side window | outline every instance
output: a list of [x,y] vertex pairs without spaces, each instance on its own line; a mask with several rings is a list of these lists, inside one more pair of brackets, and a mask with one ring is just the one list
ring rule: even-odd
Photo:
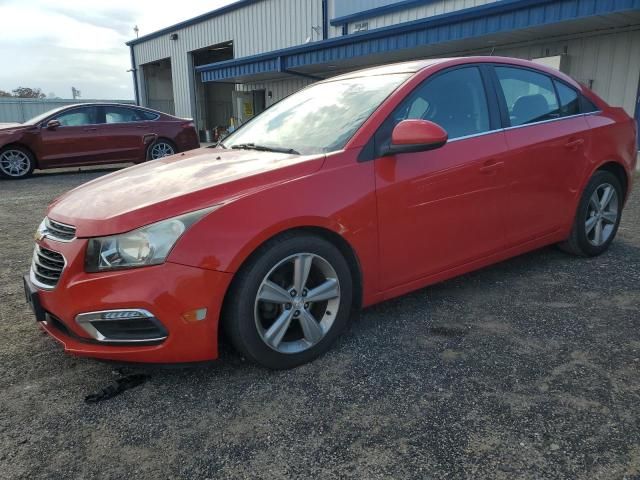
[[448,133],[450,139],[486,132],[490,130],[490,121],[488,105],[481,74],[477,67],[465,67],[443,73],[427,80],[407,97],[385,121],[376,134],[376,146],[379,148],[390,143],[392,130],[400,121],[410,119],[420,119],[432,121],[445,129]]
[[590,113],[599,111],[599,108],[593,103],[588,99],[582,95],[580,97],[581,109],[581,113]]
[[105,118],[105,123],[109,124],[135,122],[140,121],[136,113],[136,110],[128,108],[112,106],[104,106]]
[[551,80],[548,76],[524,69],[509,67],[494,67],[508,108],[511,126],[518,126],[557,118],[561,115],[554,88]]
[[142,110],[136,110],[137,113],[141,120],[147,121],[151,121],[155,120],[159,118],[159,115],[148,111]]
[[72,110],[64,112],[56,116],[55,119],[59,121],[62,126],[79,126],[96,124],[96,109],[93,107],[85,107],[81,108],[76,108]]
[[564,117],[569,116],[581,114],[580,101],[580,95],[575,90],[560,82],[554,80],[560,102],[561,115]]

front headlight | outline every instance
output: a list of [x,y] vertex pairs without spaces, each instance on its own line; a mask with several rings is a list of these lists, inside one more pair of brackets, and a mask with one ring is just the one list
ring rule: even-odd
[[205,215],[220,207],[216,206],[194,212],[146,226],[136,230],[118,235],[89,239],[85,260],[85,272],[95,272],[118,269],[131,268],[160,264],[164,262],[174,245],[185,231]]

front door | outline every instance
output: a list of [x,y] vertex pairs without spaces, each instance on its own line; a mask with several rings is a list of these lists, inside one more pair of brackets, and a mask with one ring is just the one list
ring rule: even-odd
[[41,127],[40,134],[39,160],[42,166],[51,167],[71,166],[77,164],[94,163],[101,150],[100,142],[95,141],[99,125],[96,108],[92,106],[76,107],[66,110],[51,118],[60,121],[60,126],[50,129],[46,127],[46,123]]
[[502,211],[504,200],[504,157],[507,143],[495,117],[491,114],[485,88],[486,84],[479,68],[472,66],[443,72],[429,79],[408,96],[376,133],[376,149],[389,143],[392,128],[403,119],[425,119],[437,123],[449,133],[449,142],[438,150],[378,157],[375,161],[375,171],[379,226],[381,272],[381,287],[387,289],[448,270],[499,251],[505,243]]

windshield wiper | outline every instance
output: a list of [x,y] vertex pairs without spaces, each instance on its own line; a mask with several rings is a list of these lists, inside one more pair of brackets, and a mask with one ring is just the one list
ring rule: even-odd
[[247,143],[243,144],[234,145],[230,148],[235,149],[240,149],[273,152],[291,154],[296,155],[300,155],[300,153],[294,149],[275,147],[268,146],[262,145],[258,145],[254,143]]

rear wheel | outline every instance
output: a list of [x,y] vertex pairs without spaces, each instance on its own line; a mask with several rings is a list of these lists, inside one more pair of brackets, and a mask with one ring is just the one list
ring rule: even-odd
[[12,179],[23,179],[29,177],[32,173],[35,166],[35,161],[32,153],[24,148],[16,146],[11,146],[0,150],[0,177]]
[[352,302],[352,278],[348,264],[338,249],[331,243],[321,238],[307,235],[293,235],[282,237],[265,245],[238,274],[229,293],[224,315],[225,329],[236,349],[253,362],[274,369],[291,368],[310,361],[326,351],[348,324]]
[[616,234],[620,223],[623,203],[623,192],[618,177],[607,171],[598,171],[592,177],[584,191],[578,207],[570,237],[564,243],[560,244],[560,248],[569,253],[584,256],[595,256],[599,255],[608,249]]
[[152,143],[149,149],[147,158],[153,160],[176,154],[177,150],[175,146],[171,141],[162,138],[153,143]]

